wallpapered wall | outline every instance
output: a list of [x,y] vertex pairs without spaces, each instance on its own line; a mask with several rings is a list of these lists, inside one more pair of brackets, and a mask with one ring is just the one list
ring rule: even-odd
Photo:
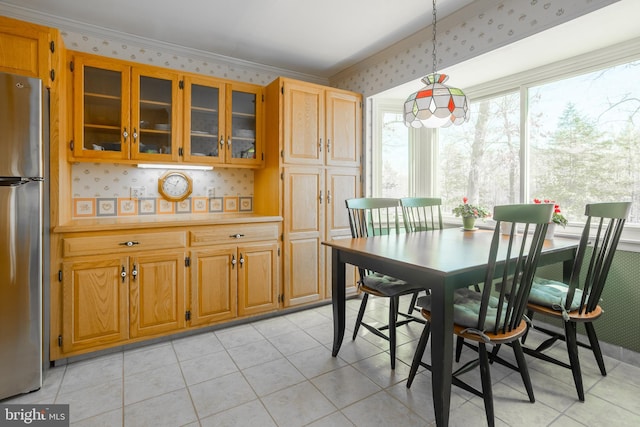
[[[437,22],[437,40],[436,51],[438,70],[448,67],[509,44],[613,3],[618,0],[493,0],[476,2]],[[331,85],[361,93],[366,97],[420,78],[432,72],[432,28],[431,26],[388,49],[337,74],[330,79]]]

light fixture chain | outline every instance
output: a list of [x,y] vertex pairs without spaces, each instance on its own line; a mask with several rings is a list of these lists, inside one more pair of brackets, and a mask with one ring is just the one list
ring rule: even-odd
[[436,72],[437,61],[436,60],[436,0],[433,0],[432,15],[432,19],[433,23],[432,27],[433,39],[432,56],[433,66],[432,73],[435,74]]

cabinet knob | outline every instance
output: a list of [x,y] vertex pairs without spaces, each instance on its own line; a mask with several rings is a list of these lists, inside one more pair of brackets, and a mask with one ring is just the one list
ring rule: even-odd
[[132,133],[133,142],[136,143],[138,137],[137,128],[134,128],[133,135]]
[[220,140],[220,146],[223,147],[224,147],[224,139],[223,135],[221,135]]
[[238,239],[245,236],[243,235],[245,234],[236,233],[238,234],[230,235],[229,237]]
[[127,242],[122,242],[118,244],[121,245],[131,247],[135,245],[137,245],[140,243],[137,241],[125,241]]
[[244,259],[242,253],[240,255],[239,263],[240,261],[240,266],[242,267],[244,263]]
[[319,196],[319,203],[322,204],[323,202],[323,196],[322,191],[320,191]]
[[331,202],[331,195],[329,190],[327,190],[327,204],[330,204]]
[[120,274],[122,279],[122,281],[124,284],[127,274],[124,266],[122,266],[122,269]]
[[232,255],[232,259],[231,262],[232,268],[234,268],[236,264],[237,263],[234,255]]
[[327,153],[329,153],[331,149],[331,144],[330,139],[327,139]]
[[123,134],[123,137],[125,141],[125,143],[129,135],[126,127],[125,126],[122,136]]
[[132,279],[135,281],[138,274],[138,273],[135,263],[133,266],[132,272],[131,270]]

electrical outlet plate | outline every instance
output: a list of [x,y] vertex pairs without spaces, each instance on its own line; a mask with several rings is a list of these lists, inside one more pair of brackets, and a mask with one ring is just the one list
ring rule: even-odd
[[131,198],[138,198],[145,197],[146,193],[146,188],[142,186],[138,187],[130,187],[130,194]]

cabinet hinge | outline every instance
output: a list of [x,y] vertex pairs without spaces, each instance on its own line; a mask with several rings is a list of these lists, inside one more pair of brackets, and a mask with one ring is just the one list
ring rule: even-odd
[[284,150],[281,150],[281,158],[284,158]]
[[185,267],[190,267],[190,257],[185,257]]
[[50,49],[51,53],[54,53],[55,51],[55,43],[56,42],[52,41],[50,43]]
[[74,61],[70,61],[69,66],[71,72],[75,71],[74,70]]
[[70,150],[73,151],[74,149],[74,142],[75,141],[71,140],[69,146],[70,146]]
[[261,155],[261,160],[264,161],[264,152],[262,152]]
[[182,147],[181,146],[178,150],[178,154],[180,157],[184,156],[184,151]]
[[185,81],[181,80],[179,82],[179,89],[184,89],[184,82]]
[[63,274],[62,270],[59,270],[58,273],[58,281],[61,282],[63,281]]
[[284,96],[284,84],[281,88],[281,92]]
[[261,97],[262,102],[266,101],[265,100],[264,94],[262,94]]
[[284,180],[284,174],[282,171],[280,175],[281,180]]
[[191,319],[191,313],[188,309],[185,313],[185,321],[190,321]]
[[281,233],[280,240],[283,241],[284,241],[284,233]]
[[63,340],[62,335],[59,335],[58,338],[58,346],[61,347],[62,347]]
[[278,248],[277,253],[278,256],[280,256],[280,248]]
[[55,81],[55,70],[53,69],[51,70],[50,71],[50,78],[52,82]]

